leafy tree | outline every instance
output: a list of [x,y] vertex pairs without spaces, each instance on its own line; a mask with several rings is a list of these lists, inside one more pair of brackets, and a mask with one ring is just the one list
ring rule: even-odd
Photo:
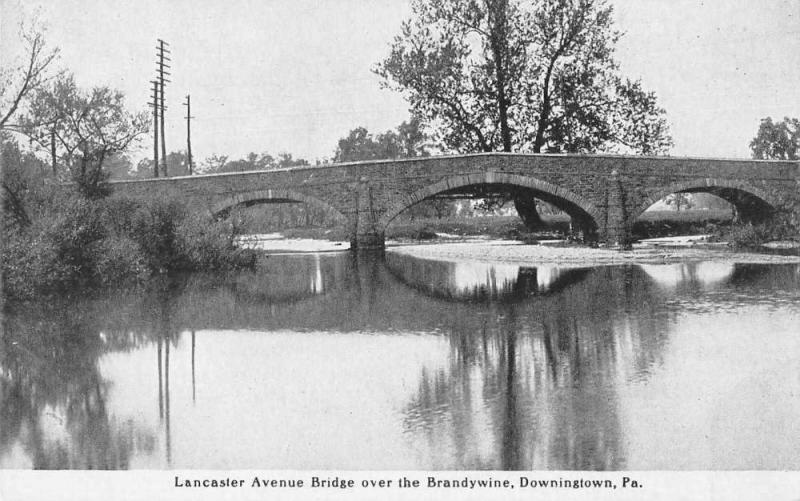
[[210,173],[221,172],[223,168],[228,161],[229,156],[225,155],[214,154],[205,159],[201,164],[199,170],[204,173]]
[[207,173],[242,172],[256,170],[271,170],[288,167],[310,165],[307,160],[300,158],[295,158],[289,153],[280,153],[277,158],[267,153],[258,154],[251,151],[248,155],[241,159],[229,161],[229,157],[221,155],[213,155],[205,160],[202,167],[202,172]]
[[676,211],[686,210],[694,208],[696,204],[693,195],[688,193],[682,193],[673,193],[664,198],[664,203],[668,206],[674,206]]
[[334,157],[334,162],[362,161],[371,160],[416,157],[429,155],[426,146],[427,138],[422,130],[418,119],[413,119],[408,122],[403,122],[396,130],[390,130],[376,136],[371,135],[365,127],[358,127],[350,131],[347,137],[340,139]]
[[[149,121],[146,113],[131,114],[124,108],[124,97],[122,93],[104,86],[85,90],[78,88],[72,75],[63,75],[55,80],[53,84],[34,93],[29,106],[30,110],[23,120],[23,129],[27,135],[48,151],[53,147],[61,164],[66,166],[81,192],[90,197],[102,196],[105,192],[104,184],[110,174],[103,168],[108,160],[123,152],[142,134],[148,130]],[[50,143],[55,138],[55,144]]]
[[783,121],[774,122],[770,116],[761,120],[757,134],[750,144],[754,159],[767,159],[796,160],[800,159],[800,119],[785,117]]
[[9,129],[14,130],[18,128],[18,124],[11,123],[11,119],[21,108],[29,96],[45,86],[53,76],[48,72],[59,57],[59,48],[49,48],[46,42],[43,28],[35,21],[21,24],[19,36],[23,43],[24,57],[15,61],[8,67],[0,67],[0,130]]
[[188,157],[184,152],[178,151],[173,151],[168,154],[166,160],[169,167],[169,172],[171,176],[186,176],[190,175],[189,170]]
[[[462,153],[499,151],[585,153],[611,151],[644,154],[664,154],[672,144],[663,109],[658,107],[654,94],[643,89],[640,83],[623,77],[614,58],[614,48],[621,35],[613,26],[612,9],[604,0],[412,0],[413,17],[403,23],[401,34],[394,39],[389,56],[375,68],[385,86],[405,93],[415,117],[432,130],[444,149]],[[530,220],[537,220],[534,209]]]
[[285,168],[299,166],[305,166],[310,165],[308,161],[304,159],[300,158],[293,158],[292,154],[288,153],[281,153],[278,157],[275,164],[275,168]]

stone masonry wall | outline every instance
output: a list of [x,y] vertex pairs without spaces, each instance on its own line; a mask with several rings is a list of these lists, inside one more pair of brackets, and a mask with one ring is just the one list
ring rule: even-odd
[[617,156],[538,155],[490,153],[482,154],[340,164],[326,166],[119,182],[113,183],[116,193],[136,197],[180,197],[198,209],[213,213],[244,202],[294,200],[312,203],[338,211],[349,221],[352,243],[358,246],[382,246],[384,227],[403,209],[435,193],[474,184],[503,184],[525,188],[563,204],[566,211],[595,221],[601,239],[615,243],[623,241],[637,216],[655,201],[675,191],[723,188],[751,194],[774,207],[800,213],[800,164],[796,162]]

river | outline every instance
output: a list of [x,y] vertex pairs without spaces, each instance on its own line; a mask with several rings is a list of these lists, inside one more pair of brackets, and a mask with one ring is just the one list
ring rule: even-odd
[[260,270],[219,275],[200,274],[156,280],[143,288],[6,306],[0,350],[0,468],[89,469],[467,469],[646,470],[721,469],[800,469],[800,265],[691,263],[584,267],[528,266],[426,260],[389,252],[383,259],[332,253],[269,256]]

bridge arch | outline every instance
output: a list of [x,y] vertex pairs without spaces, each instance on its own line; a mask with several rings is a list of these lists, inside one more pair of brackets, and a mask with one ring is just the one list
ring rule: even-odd
[[209,209],[210,214],[215,217],[225,214],[237,206],[249,206],[261,203],[293,203],[300,202],[316,208],[325,210],[329,212],[344,221],[346,218],[337,208],[317,198],[292,190],[279,188],[273,189],[256,190],[232,194],[213,204]]
[[598,226],[598,221],[602,220],[601,213],[594,204],[582,197],[566,189],[545,181],[527,176],[489,171],[489,172],[467,174],[450,177],[425,187],[390,204],[387,210],[378,222],[378,226],[382,231],[403,211],[414,205],[441,193],[457,191],[471,186],[490,185],[496,185],[507,186],[512,188],[529,190],[531,195],[548,202],[567,213],[571,216],[591,225],[595,231]]
[[756,221],[769,216],[775,209],[775,202],[765,190],[734,180],[706,178],[706,179],[681,182],[650,190],[631,215],[633,220],[637,219],[641,214],[651,206],[668,195],[675,193],[709,193],[723,199],[733,205],[745,221]]

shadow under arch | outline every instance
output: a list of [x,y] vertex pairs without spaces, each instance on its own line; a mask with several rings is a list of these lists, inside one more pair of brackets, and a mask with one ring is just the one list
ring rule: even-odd
[[599,209],[582,197],[566,189],[536,178],[514,174],[495,172],[485,172],[453,176],[445,179],[421,189],[405,197],[391,205],[377,224],[382,231],[402,212],[412,206],[438,194],[447,193],[457,193],[474,186],[490,186],[505,187],[517,193],[521,192],[551,204],[570,215],[579,225],[583,229],[596,233],[598,226],[597,221],[602,220]]
[[734,206],[742,220],[746,222],[759,222],[769,218],[775,212],[776,208],[771,196],[763,190],[740,182],[721,179],[706,179],[678,183],[659,188],[649,192],[643,201],[632,215],[632,220],[639,218],[648,208],[660,200],[673,193],[708,193],[723,199]]
[[304,203],[311,207],[324,210],[329,214],[333,215],[336,219],[342,222],[346,221],[346,217],[337,209],[331,205],[317,198],[310,196],[291,190],[277,188],[279,189],[268,189],[256,190],[234,194],[212,205],[209,209],[209,213],[215,218],[224,217],[233,209],[240,206],[247,207],[259,204],[284,203]]

